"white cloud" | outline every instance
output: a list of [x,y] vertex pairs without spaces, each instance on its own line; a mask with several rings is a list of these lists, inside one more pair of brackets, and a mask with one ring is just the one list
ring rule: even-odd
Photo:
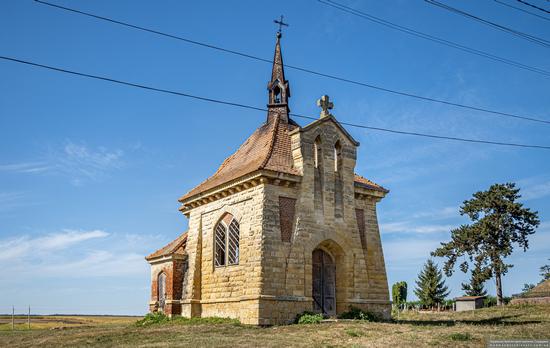
[[24,193],[22,192],[0,192],[0,212],[2,212],[10,210],[17,207],[25,205],[24,201],[23,203]]
[[[154,248],[147,245],[164,237],[157,235],[111,234],[101,230],[90,230],[86,231],[74,230],[63,230],[62,232],[52,233],[34,237],[24,236],[0,240],[0,267],[9,267],[18,273],[17,282],[24,282],[36,279],[79,278],[142,275],[147,274],[148,266],[143,257]],[[0,272],[0,283],[8,280],[9,274]],[[100,240],[108,237],[110,239],[93,244],[85,243],[96,239]],[[99,249],[93,249],[99,245]]]
[[458,207],[454,206],[448,206],[450,207],[445,207],[438,209],[422,212],[414,213],[411,217],[415,219],[422,218],[429,218],[434,220],[451,218],[452,217],[459,217],[460,215]]
[[382,234],[402,233],[425,234],[432,234],[444,232],[448,232],[457,226],[446,224],[434,224],[416,225],[409,222],[402,221],[400,222],[384,223],[380,225],[380,230]]
[[27,257],[30,253],[41,253],[62,250],[79,243],[92,239],[105,237],[109,235],[108,233],[100,230],[85,231],[65,230],[61,232],[49,234],[45,236],[32,238],[28,236],[23,236],[16,238],[5,240],[0,240],[0,260],[4,260]]
[[123,150],[118,149],[110,151],[103,147],[94,150],[82,144],[77,144],[69,141],[64,147],[63,151],[50,154],[50,160],[54,165],[55,171],[60,174],[67,176],[71,179],[71,183],[77,186],[88,180],[95,181],[102,179],[108,171],[113,170],[120,169],[123,164],[122,158],[124,154]]
[[383,248],[386,264],[392,267],[417,267],[418,262],[422,262],[430,257],[430,253],[440,246],[441,240],[431,239],[427,240],[407,238],[408,239],[399,239],[383,242]]
[[525,201],[530,200],[537,199],[545,197],[550,196],[550,179],[549,181],[534,183],[529,183],[522,187],[520,193],[522,196],[521,200]]
[[0,171],[8,172],[23,173],[41,173],[47,171],[52,168],[45,162],[19,162],[21,163],[4,164],[0,164]]
[[104,250],[90,252],[79,260],[61,263],[47,264],[40,267],[42,273],[52,276],[73,276],[77,277],[110,276],[140,274],[146,274],[147,270],[147,266],[143,255],[134,253],[115,254]]
[[[27,174],[51,174],[60,175],[68,177],[71,183],[77,186],[82,184],[87,181],[96,181],[105,177],[109,171],[120,169],[124,164],[123,159],[125,152],[120,149],[109,150],[104,147],[92,148],[82,143],[75,143],[69,140],[61,149],[52,150],[39,161],[23,162],[7,164],[0,164],[0,172],[7,172]],[[140,148],[134,146],[130,147],[133,151]]]

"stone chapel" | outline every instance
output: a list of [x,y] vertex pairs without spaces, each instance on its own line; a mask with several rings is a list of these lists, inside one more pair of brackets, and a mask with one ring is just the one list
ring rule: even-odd
[[268,86],[267,120],[230,156],[225,160],[214,174],[179,199],[181,212],[189,219],[189,229],[169,244],[146,257],[151,267],[151,286],[150,311],[161,311],[170,316],[201,317],[215,316],[236,318],[246,324],[269,325],[290,323],[302,311],[313,311],[335,316],[353,306],[389,317],[391,308],[384,260],[375,206],[389,191],[354,172],[359,144],[329,111],[333,106],[326,95],[317,102],[322,108],[320,118],[301,128],[289,115],[290,84],[285,78],[280,41],[282,34],[278,31],[271,77]]

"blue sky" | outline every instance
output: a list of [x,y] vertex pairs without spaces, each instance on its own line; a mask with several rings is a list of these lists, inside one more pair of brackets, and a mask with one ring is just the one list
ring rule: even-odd
[[[178,211],[177,198],[203,180],[265,120],[265,114],[85,79],[0,61],[0,235],[0,313],[11,311],[12,304],[21,312],[30,304],[36,313],[83,313],[144,314],[149,296],[149,268],[143,257],[176,237],[187,228],[187,221]],[[548,119],[550,78],[428,42],[340,12],[315,1],[162,1],[60,1],[56,3],[271,59],[273,53],[275,26],[271,21],[282,13],[290,24],[282,39],[285,63],[437,98]],[[392,190],[379,205],[379,217],[390,286],[397,281],[407,280],[410,289],[430,251],[449,238],[449,230],[466,221],[458,215],[458,206],[473,193],[494,183],[517,182],[524,194],[523,203],[540,213],[542,223],[525,254],[518,250],[508,260],[515,265],[503,281],[505,295],[519,292],[525,282],[538,283],[538,270],[550,255],[550,151],[512,148],[434,140],[347,128],[360,143],[356,171]],[[271,73],[269,65],[67,13],[27,0],[7,0],[0,3],[0,54],[113,78],[263,107],[267,102],[266,84]],[[336,103],[333,113],[339,120],[395,129],[492,140],[550,145],[550,126],[496,117],[486,114],[396,96],[287,69],[292,90],[291,107],[295,113],[318,115],[315,100],[325,93]],[[549,50],[436,8],[422,1],[342,1],[349,5],[403,25],[550,71]],[[445,2],[540,37],[550,38],[550,28],[545,21],[491,2]],[[461,294],[460,283],[466,277],[459,272],[447,281],[454,296]]]

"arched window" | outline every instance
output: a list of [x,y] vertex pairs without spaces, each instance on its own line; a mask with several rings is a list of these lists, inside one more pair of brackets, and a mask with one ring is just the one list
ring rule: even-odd
[[240,229],[238,221],[230,214],[226,214],[218,223],[215,228],[215,266],[219,266],[234,265],[239,263],[239,251]]
[[314,167],[317,168],[318,168],[320,163],[322,159],[322,151],[321,140],[319,136],[315,139],[314,145],[314,149],[313,153],[314,159]]
[[272,98],[273,98],[272,102],[276,104],[276,103],[280,103],[281,99],[281,86],[279,81],[278,79],[274,81],[272,85]]

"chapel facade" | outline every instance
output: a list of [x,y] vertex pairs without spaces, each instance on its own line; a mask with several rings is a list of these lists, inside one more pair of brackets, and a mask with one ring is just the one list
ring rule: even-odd
[[180,210],[189,220],[189,229],[169,244],[146,257],[151,266],[151,288],[150,311],[161,311],[171,316],[202,317],[216,316],[236,318],[245,324],[269,325],[290,323],[302,311],[313,311],[335,316],[353,306],[389,317],[390,305],[386,273],[375,205],[389,193],[386,189],[354,172],[359,144],[328,111],[333,107],[326,95],[317,102],[323,110],[319,119],[301,128],[289,115],[290,84],[285,78],[280,41],[282,35],[278,32],[271,78],[268,84],[267,120],[241,146],[236,152],[225,160],[213,175],[180,198]]

